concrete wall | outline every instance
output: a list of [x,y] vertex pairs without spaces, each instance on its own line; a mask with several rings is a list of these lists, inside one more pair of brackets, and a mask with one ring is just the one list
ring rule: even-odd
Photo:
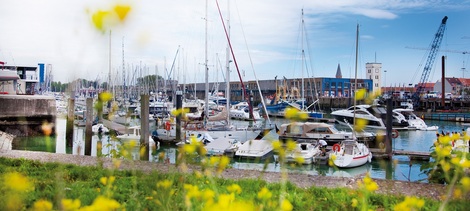
[[56,105],[55,100],[52,96],[32,95],[0,95],[0,130],[18,136],[28,136],[43,135],[44,132],[41,127],[45,122],[52,126],[52,135],[55,134],[55,127],[54,127],[56,115]]

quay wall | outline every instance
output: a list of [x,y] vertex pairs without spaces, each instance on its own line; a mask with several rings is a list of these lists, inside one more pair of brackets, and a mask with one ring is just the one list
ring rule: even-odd
[[[50,96],[36,95],[0,95],[0,130],[17,136],[30,136],[43,135],[48,133],[55,134],[55,127],[54,125],[56,117],[56,105],[55,98]],[[45,123],[50,129],[44,130],[43,126]]]

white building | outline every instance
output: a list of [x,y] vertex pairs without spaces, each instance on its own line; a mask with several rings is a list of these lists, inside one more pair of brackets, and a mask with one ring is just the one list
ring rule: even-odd
[[373,86],[372,91],[375,92],[381,90],[382,85],[381,83],[382,79],[381,75],[382,71],[382,65],[381,63],[377,63],[373,62],[375,63],[366,63],[366,77],[367,79],[371,79],[373,83],[372,84]]

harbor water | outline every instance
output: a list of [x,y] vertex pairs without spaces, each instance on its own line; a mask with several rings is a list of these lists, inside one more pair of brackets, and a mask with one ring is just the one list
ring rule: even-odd
[[[359,167],[347,169],[339,169],[325,165],[316,164],[306,165],[287,165],[288,171],[306,174],[317,175],[350,177],[363,175],[369,171],[372,178],[381,179],[387,179],[405,181],[415,181],[426,182],[427,175],[421,173],[420,168],[422,164],[429,161],[421,161],[411,160],[406,156],[393,156],[393,160],[379,160],[373,159],[372,163]],[[80,155],[84,155],[85,143],[85,127],[74,127],[73,138],[74,140],[72,146],[67,146],[65,139],[66,121],[64,118],[57,118],[56,123],[56,137],[26,137],[16,138],[12,146],[14,150],[44,151],[54,153],[58,153]],[[394,150],[418,151],[423,152],[430,152],[432,144],[436,139],[436,132],[459,132],[468,127],[459,123],[444,121],[426,121],[428,126],[434,125],[439,126],[439,131],[400,131],[398,137],[393,139],[392,146]],[[279,172],[281,167],[277,160],[277,155],[274,154],[265,160],[257,161],[243,159],[233,158],[231,162],[231,168]],[[91,156],[109,156],[117,151],[122,143],[107,135],[92,135]],[[160,146],[162,147],[150,149],[150,162],[160,162],[175,163],[178,152],[177,146]],[[132,153],[133,159],[139,159],[139,148],[136,146]],[[284,119],[272,119],[273,123],[279,125],[288,121]],[[234,124],[247,124],[247,122],[237,122]],[[162,152],[164,153],[164,157],[157,156]]]

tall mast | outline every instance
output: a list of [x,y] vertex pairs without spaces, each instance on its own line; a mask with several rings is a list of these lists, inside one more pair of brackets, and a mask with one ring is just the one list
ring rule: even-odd
[[204,111],[205,109],[204,116],[204,120],[205,124],[208,118],[209,107],[208,105],[209,101],[208,100],[209,94],[209,90],[208,71],[208,62],[207,45],[208,39],[207,41],[208,31],[207,32],[208,24],[208,19],[207,21],[208,15],[208,1],[206,0],[205,22],[205,59],[204,63],[205,67],[205,106]]
[[124,55],[125,57],[124,50],[124,37],[123,35],[122,42],[122,73],[123,85],[122,92],[123,92],[122,94],[125,99],[126,85],[126,79],[125,64]]
[[108,81],[108,91],[110,91],[111,85],[111,29],[109,32],[109,66]]
[[[230,65],[230,58],[229,45],[227,42],[226,53],[226,82],[225,80],[226,88],[226,111],[229,112],[230,112]],[[228,30],[228,35],[230,38],[230,9],[229,2],[231,1],[227,1],[228,7],[227,5],[228,16],[227,20]],[[227,115],[227,122],[230,123],[230,115]]]
[[304,110],[305,107],[304,102],[304,66],[304,50],[303,46],[304,28],[304,13],[302,8],[302,12],[301,29],[301,49],[302,47],[301,54],[301,61],[302,59],[301,66],[301,76],[302,74],[301,83],[301,95],[302,105],[301,109]]
[[[354,109],[355,111],[356,109],[356,104],[357,84],[357,78],[358,54],[358,47],[359,29],[359,24],[357,24],[356,36],[356,40],[355,65],[355,72],[354,93]],[[356,122],[355,115],[356,117],[356,112],[354,111],[353,120],[353,128],[354,128]],[[355,131],[353,130],[353,138],[355,138]]]

